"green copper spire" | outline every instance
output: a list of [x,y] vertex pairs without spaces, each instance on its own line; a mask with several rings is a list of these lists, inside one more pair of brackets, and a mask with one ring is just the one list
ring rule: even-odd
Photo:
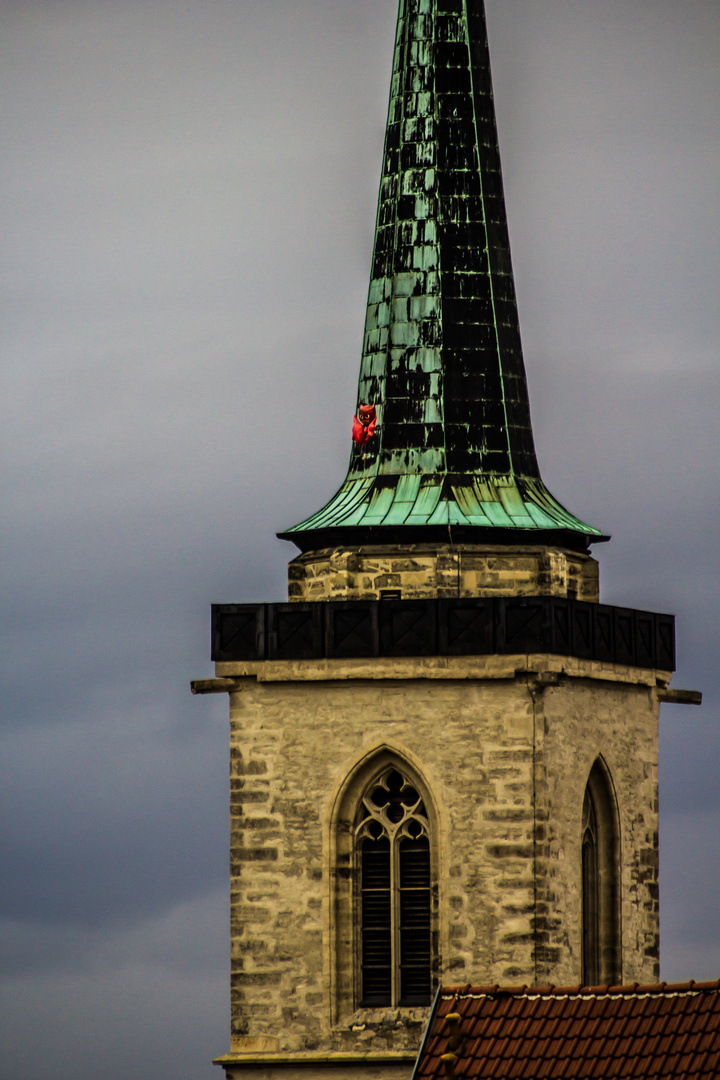
[[473,543],[552,543],[584,549],[589,542],[606,538],[565,510],[546,489],[540,477],[534,447],[512,271],[492,89],[483,0],[400,0],[393,72],[358,398],[358,404],[376,405],[379,426],[365,447],[354,444],[347,479],[329,503],[307,520],[280,535],[307,551],[337,544],[408,543],[449,539]]

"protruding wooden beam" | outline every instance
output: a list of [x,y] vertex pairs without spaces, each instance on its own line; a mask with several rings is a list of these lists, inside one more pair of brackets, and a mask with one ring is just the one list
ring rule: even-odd
[[658,699],[661,703],[667,703],[691,705],[696,705],[698,706],[702,704],[702,693],[694,690],[678,689],[659,689],[657,693]]
[[191,682],[191,692],[195,695],[201,695],[231,692],[236,689],[238,684],[237,680],[229,678],[220,678],[218,679],[195,680]]

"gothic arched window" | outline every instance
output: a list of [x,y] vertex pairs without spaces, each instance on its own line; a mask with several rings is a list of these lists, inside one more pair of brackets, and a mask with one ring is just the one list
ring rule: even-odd
[[593,986],[599,984],[598,951],[599,942],[597,840],[597,817],[590,789],[586,788],[583,809],[582,836],[582,957],[583,970],[582,981],[585,986]]
[[375,780],[361,798],[355,826],[355,847],[359,875],[360,1007],[424,1006],[432,1002],[432,890],[431,857],[428,815],[419,791],[396,767],[390,767]]
[[440,810],[433,792],[420,769],[401,749],[384,743],[366,752],[346,773],[329,804],[327,817],[329,965],[329,998],[331,1022],[336,1025],[350,1021],[357,1010],[430,1006],[440,967],[439,884],[441,877]]
[[591,770],[585,791],[582,814],[581,870],[582,962],[582,982],[585,986],[616,984],[621,981],[620,880],[620,845],[617,806],[611,778],[605,762],[598,758]]

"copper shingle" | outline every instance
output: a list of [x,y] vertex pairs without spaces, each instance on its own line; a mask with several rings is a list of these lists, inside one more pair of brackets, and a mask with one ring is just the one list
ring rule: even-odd
[[444,1018],[450,1013],[461,1014],[460,1031],[467,1038],[454,1070],[458,1080],[492,1080],[499,1079],[574,1080],[602,1076],[604,1080],[659,1080],[671,1077],[700,1080],[717,1077],[720,1066],[720,980],[713,982],[610,987],[443,987],[440,992],[412,1080],[428,1080],[445,1076],[441,1056],[448,1051],[449,1027]]

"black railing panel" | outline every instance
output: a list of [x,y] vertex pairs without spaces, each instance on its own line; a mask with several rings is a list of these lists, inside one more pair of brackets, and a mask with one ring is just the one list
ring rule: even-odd
[[546,597],[532,598],[524,597],[510,600],[502,600],[498,602],[498,613],[504,622],[505,636],[504,653],[528,653],[552,651],[552,634],[548,617],[549,609]]
[[614,658],[613,608],[607,605],[592,605],[597,609],[593,611],[593,631],[592,660],[612,662]]
[[495,612],[493,599],[445,599],[438,601],[438,654],[451,656],[492,654],[495,650]]
[[573,603],[575,604],[567,604],[568,617],[571,628],[570,645],[570,654],[581,659],[594,659],[595,630],[593,609],[597,605]]
[[551,652],[563,655],[570,655],[573,651],[573,643],[576,636],[573,617],[573,610],[568,603],[557,602],[550,607],[550,611],[552,647]]
[[635,612],[635,662],[637,666],[649,667],[654,665],[655,655],[655,628],[652,614],[643,612]]
[[672,671],[675,667],[674,616],[544,596],[509,598],[461,598],[414,600],[396,599],[307,603],[212,605],[212,658],[217,661],[298,660],[328,658],[354,658],[548,653],[591,660]]
[[375,657],[379,655],[379,637],[378,604],[371,601],[339,601],[326,604],[326,654],[328,658],[350,658]]
[[656,667],[661,670],[674,671],[676,667],[675,638],[675,621],[672,615],[655,615],[655,643]]
[[632,666],[635,662],[636,643],[635,638],[635,614],[631,609],[619,608],[613,608],[614,661]]
[[379,601],[380,635],[381,654],[388,657],[427,656],[438,654],[437,630],[438,605],[436,600],[412,600],[406,601],[393,599]]
[[269,615],[268,624],[268,655],[270,659],[284,660],[311,659],[324,655],[324,605],[313,603],[288,603],[267,605]]
[[212,605],[212,658],[216,661],[257,661],[266,659],[266,605],[258,604],[244,605]]

